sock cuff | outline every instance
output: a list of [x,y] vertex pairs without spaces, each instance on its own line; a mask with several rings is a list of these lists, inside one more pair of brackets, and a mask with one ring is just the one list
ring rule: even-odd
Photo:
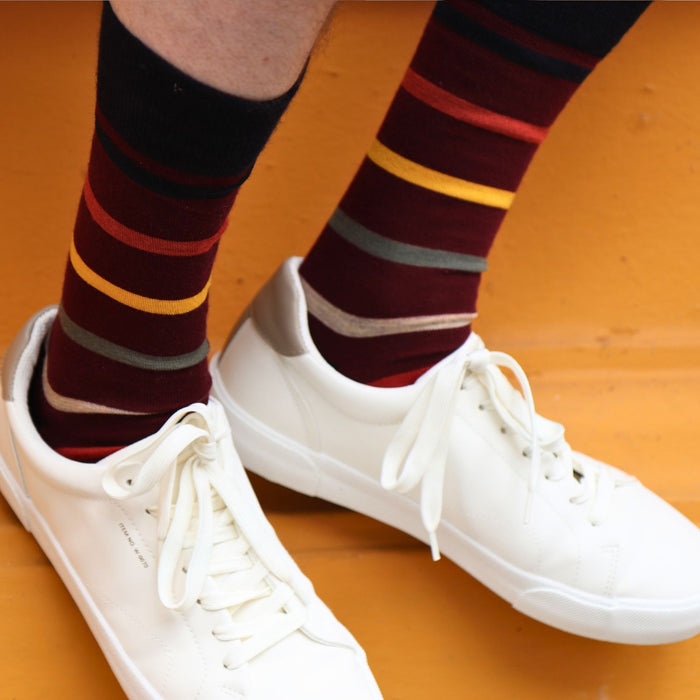
[[147,158],[179,171],[212,177],[228,177],[249,171],[301,83],[302,75],[291,89],[273,100],[255,101],[228,94],[201,82],[183,72],[158,55],[135,36],[120,22],[109,3],[105,3],[103,9],[99,50],[97,84],[97,112],[133,149]]

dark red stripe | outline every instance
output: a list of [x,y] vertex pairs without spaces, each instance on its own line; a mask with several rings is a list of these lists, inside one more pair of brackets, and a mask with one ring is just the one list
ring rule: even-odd
[[64,456],[81,461],[93,461],[89,454],[87,459],[80,459],[76,452],[71,453],[71,449],[80,444],[106,446],[110,449],[116,444],[130,444],[157,431],[168,418],[169,414],[121,417],[87,414],[76,415],[55,411],[46,401],[35,382],[32,387],[31,402],[33,418],[37,428],[45,441],[60,453],[64,447],[70,451]]
[[[314,289],[344,311],[363,317],[382,318],[471,312],[475,309],[467,307],[468,299],[475,298],[479,280],[478,274],[396,264],[372,256],[349,244],[327,227],[305,260],[302,273]],[[343,261],[341,265],[329,265],[328,260]]]
[[378,338],[347,338],[337,335],[310,316],[309,323],[314,340],[322,355],[326,358],[343,357],[342,373],[355,381],[371,384],[388,376],[395,376],[414,371],[418,368],[421,374],[424,368],[433,365],[445,356],[446,352],[459,346],[466,340],[470,331],[469,327],[429,332],[412,333],[408,343],[406,336],[395,335]]
[[210,384],[206,359],[192,367],[167,373],[160,373],[131,367],[95,354],[76,344],[61,332],[54,332],[51,337],[50,352],[72,357],[71,371],[67,373],[61,363],[54,369],[50,361],[48,365],[48,379],[53,389],[61,395],[136,412],[153,413],[170,413],[183,405],[182,396],[203,397],[207,395]]
[[540,126],[549,126],[579,85],[523,67],[485,49],[465,40],[437,22],[429,22],[423,40],[430,47],[417,53],[411,65],[414,71],[448,91],[486,109]]
[[341,202],[340,207],[351,218],[372,231],[395,240],[415,245],[484,257],[488,254],[496,231],[507,212],[503,210],[453,199],[407,183],[393,176],[366,159]]
[[73,446],[59,447],[54,448],[57,453],[70,460],[88,463],[94,463],[121,449],[126,445],[108,446],[78,447]]
[[145,235],[122,224],[112,217],[102,207],[95,197],[88,179],[86,178],[83,191],[83,197],[93,220],[108,234],[119,241],[133,248],[153,254],[182,257],[198,255],[205,253],[219,240],[226,228],[227,220],[215,234],[208,238],[198,241],[189,241],[169,240]]
[[124,244],[105,233],[93,220],[82,200],[79,210],[74,239],[78,254],[90,269],[116,286],[136,294],[157,299],[180,299],[192,297],[201,291],[209,280],[217,245],[205,254],[185,258],[158,255],[133,248]]
[[145,156],[130,145],[121,136],[111,125],[101,110],[97,106],[95,113],[97,123],[110,140],[121,152],[145,171],[179,185],[190,185],[194,187],[223,188],[234,186],[243,181],[248,175],[250,167],[246,167],[244,171],[223,177],[215,177],[183,172],[164,165]]
[[426,367],[421,367],[397,374],[380,378],[369,383],[373,386],[387,388],[404,386],[412,384],[427,371],[432,367],[428,366]]
[[467,16],[502,36],[539,53],[587,68],[592,70],[597,64],[599,59],[574,48],[551,41],[514,24],[498,16],[472,0],[451,0],[447,3],[454,7]]
[[206,240],[216,233],[224,224],[231,206],[235,199],[236,193],[214,200],[175,199],[154,193],[125,176],[106,154],[99,140],[95,138],[92,145],[88,176],[93,193],[105,211],[125,226],[148,236],[169,240],[188,241]]
[[124,306],[95,290],[80,279],[68,264],[65,277],[62,303],[68,315],[76,324],[109,341],[142,353],[161,356],[173,356],[192,352],[200,346],[205,336],[208,303],[186,314],[176,316],[154,315]]
[[391,150],[412,161],[442,173],[468,181],[513,192],[517,189],[526,168],[537,149],[536,145],[511,138],[460,122],[433,109],[403,90],[399,90],[378,134],[378,140]]

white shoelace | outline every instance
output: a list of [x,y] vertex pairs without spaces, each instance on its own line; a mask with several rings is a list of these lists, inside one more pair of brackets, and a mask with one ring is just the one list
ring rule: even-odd
[[[437,368],[406,415],[385,453],[380,481],[384,488],[405,493],[420,485],[420,505],[423,524],[428,534],[433,559],[440,559],[436,532],[441,518],[450,429],[458,395],[470,374],[478,379],[488,392],[490,406],[480,405],[481,410],[494,408],[504,425],[504,429],[510,429],[527,442],[523,454],[530,459],[527,502],[524,517],[525,524],[531,519],[534,496],[543,470],[543,455],[549,455],[544,471],[545,478],[556,480],[575,475],[581,486],[581,492],[569,500],[577,505],[593,500],[587,516],[593,524],[600,524],[605,518],[616,481],[607,465],[597,463],[592,469],[574,462],[571,447],[565,442],[563,426],[536,415],[532,393],[526,374],[515,359],[505,353],[480,348],[471,352],[458,353],[451,360]],[[498,367],[504,367],[511,370],[522,390],[522,396],[513,388]]]
[[158,486],[158,508],[149,509],[149,513],[157,515],[158,550],[157,575],[159,597],[165,607],[182,612],[197,604],[210,612],[229,611],[228,621],[222,624],[220,616],[212,632],[220,641],[233,642],[224,662],[227,667],[234,668],[251,659],[303,625],[305,620],[305,608],[289,586],[271,573],[254,552],[235,521],[235,513],[240,511],[240,497],[222,464],[220,441],[228,438],[228,425],[211,404],[191,406],[174,414],[153,439],[137,443],[121,452],[118,461],[108,467],[103,478],[103,488],[114,499],[126,499],[144,494]]

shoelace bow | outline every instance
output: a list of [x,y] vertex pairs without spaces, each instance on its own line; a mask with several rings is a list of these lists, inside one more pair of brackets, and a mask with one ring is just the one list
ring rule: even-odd
[[225,665],[232,668],[241,665],[300,627],[305,622],[305,609],[290,587],[272,574],[254,553],[235,521],[239,497],[221,464],[219,442],[228,436],[228,427],[209,406],[186,408],[172,416],[159,432],[155,440],[136,444],[122,452],[122,458],[107,469],[103,478],[103,488],[114,499],[126,499],[145,494],[158,486],[158,506],[148,511],[156,516],[159,548],[157,566],[158,594],[164,607],[183,612],[197,603],[210,612],[229,610],[228,620],[211,631],[220,641],[235,642],[226,657]]
[[[437,368],[406,415],[385,453],[381,474],[381,483],[384,488],[405,493],[420,485],[420,505],[423,524],[428,534],[433,559],[438,560],[440,556],[436,532],[441,518],[450,429],[458,395],[470,375],[474,375],[487,389],[490,404],[505,425],[525,440],[527,445],[522,454],[530,459],[527,502],[524,517],[525,524],[530,521],[534,497],[543,468],[543,454],[549,455],[544,476],[555,480],[575,475],[581,487],[580,493],[570,499],[572,503],[580,504],[593,500],[588,516],[592,524],[600,524],[605,518],[616,481],[607,465],[597,464],[593,469],[575,463],[570,446],[564,441],[564,427],[536,414],[532,392],[526,374],[515,359],[505,353],[480,348],[469,353],[458,354],[449,362]],[[512,371],[522,391],[522,397],[511,385],[497,367],[505,367]]]

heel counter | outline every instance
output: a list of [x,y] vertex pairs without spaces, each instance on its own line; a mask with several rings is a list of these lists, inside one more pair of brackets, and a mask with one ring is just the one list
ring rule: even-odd
[[26,504],[29,498],[28,491],[15,446],[10,427],[10,420],[8,414],[8,405],[3,402],[0,420],[0,491],[26,530],[31,531],[29,515],[27,511]]
[[0,371],[2,387],[2,405],[0,409],[0,479],[3,494],[27,530],[30,529],[26,505],[30,497],[27,484],[13,436],[13,425],[15,430],[19,424],[28,421],[28,395],[29,385],[41,350],[41,346],[56,315],[56,307],[48,307],[35,314],[22,328],[4,354]]
[[223,389],[236,408],[261,422],[274,431],[303,444],[308,444],[311,437],[308,415],[289,377],[289,373],[283,365],[288,359],[276,352],[262,335],[251,317],[241,324],[237,333],[230,341],[219,357],[216,370],[221,381],[219,390]]
[[268,280],[245,310],[229,335],[225,344],[223,354],[248,319],[252,319],[260,335],[275,352],[284,357],[292,357],[303,355],[307,350],[308,340],[305,335],[306,307],[297,271],[301,258],[290,258],[281,265],[272,277]]

